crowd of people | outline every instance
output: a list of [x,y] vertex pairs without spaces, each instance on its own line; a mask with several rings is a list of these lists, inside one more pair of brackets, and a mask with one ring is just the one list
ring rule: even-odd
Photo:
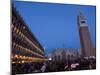
[[80,59],[72,61],[67,61],[57,62],[50,60],[49,62],[49,60],[45,62],[41,62],[31,63],[15,64],[12,64],[12,74],[18,74],[33,73],[37,73],[52,72],[67,71],[83,70],[87,70],[96,69],[96,59]]
[[19,63],[21,64],[17,63],[12,64],[12,68],[11,71],[12,69],[12,74],[20,74],[33,73],[38,72],[39,68],[40,69],[43,64],[41,63],[36,62],[38,63],[32,63],[28,62],[30,63]]

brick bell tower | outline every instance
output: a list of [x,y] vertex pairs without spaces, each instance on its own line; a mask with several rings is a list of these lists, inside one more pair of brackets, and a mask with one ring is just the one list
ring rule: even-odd
[[92,41],[91,38],[88,27],[87,20],[83,13],[81,12],[80,11],[77,17],[77,20],[79,29],[79,33],[81,45],[81,48],[82,56],[87,57],[91,56],[95,56],[96,54],[94,53],[96,53],[94,48],[93,47]]

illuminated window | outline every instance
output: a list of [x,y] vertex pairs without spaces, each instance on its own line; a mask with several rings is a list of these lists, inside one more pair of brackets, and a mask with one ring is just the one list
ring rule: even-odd
[[25,29],[25,26],[23,26],[23,29]]
[[18,28],[14,27],[14,31],[16,31],[16,29]]
[[19,30],[17,28],[16,32],[18,35]]
[[21,33],[19,30],[19,35],[20,37]]

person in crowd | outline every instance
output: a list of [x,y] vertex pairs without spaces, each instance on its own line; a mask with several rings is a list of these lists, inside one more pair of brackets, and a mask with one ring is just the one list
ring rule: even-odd
[[45,72],[47,65],[45,62],[44,63],[40,70],[42,71],[40,72]]

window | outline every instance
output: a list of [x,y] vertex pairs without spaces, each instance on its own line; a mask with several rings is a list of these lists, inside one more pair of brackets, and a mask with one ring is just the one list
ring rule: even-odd
[[85,21],[81,21],[82,24],[86,22]]

